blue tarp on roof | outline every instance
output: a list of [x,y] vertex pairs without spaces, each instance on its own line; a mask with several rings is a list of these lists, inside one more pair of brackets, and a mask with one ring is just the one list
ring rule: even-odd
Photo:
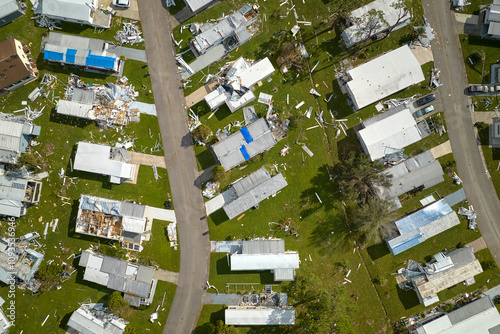
[[76,49],[67,49],[66,54],[66,62],[74,64],[75,62],[75,58],[77,51]]
[[115,58],[111,57],[102,56],[96,55],[92,55],[90,50],[89,53],[86,59],[86,66],[90,66],[102,68],[107,69],[114,70],[114,68]]
[[240,148],[240,150],[242,154],[245,159],[245,160],[249,160],[251,158],[247,151],[245,146],[243,144]]
[[248,129],[246,128],[248,127],[245,127],[240,130],[240,131],[244,138],[247,143],[251,143],[253,140],[252,136],[250,134]]
[[46,50],[44,52],[44,59],[46,60],[63,61],[63,57],[64,55],[63,53]]
[[431,204],[412,214],[399,220],[395,223],[401,235],[408,233],[413,230],[417,229],[423,226],[452,212],[453,211],[449,205],[444,200],[440,200]]

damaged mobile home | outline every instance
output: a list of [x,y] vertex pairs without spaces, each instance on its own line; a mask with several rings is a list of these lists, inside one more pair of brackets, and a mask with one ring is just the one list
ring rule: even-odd
[[451,228],[461,223],[456,213],[444,199],[431,204],[390,224],[387,229],[391,236],[386,242],[391,252],[396,255],[425,241],[430,238]]
[[273,273],[274,281],[293,281],[295,277],[295,269],[298,269],[300,261],[298,252],[294,251],[285,251],[285,243],[283,239],[278,239],[274,240],[263,240],[243,241],[242,246],[240,250],[228,256],[231,271],[269,270]]
[[434,256],[434,260],[423,266],[413,260],[409,260],[407,268],[403,268],[398,271],[399,276],[397,278],[400,288],[407,290],[410,289],[415,290],[421,303],[427,306],[431,305],[439,301],[438,293],[459,283],[464,282],[468,285],[475,283],[474,276],[483,272],[480,262],[475,258],[473,247],[463,247],[455,250],[447,254],[439,253]]
[[42,184],[40,181],[32,180],[14,176],[8,175],[0,175],[0,215],[5,216],[18,218],[25,215],[28,207],[39,203],[40,199]]
[[37,292],[41,284],[34,277],[39,268],[39,267],[43,260],[44,254],[37,250],[35,246],[28,239],[17,239],[13,242],[4,238],[0,238],[0,281],[8,285],[14,284],[22,289],[27,289],[33,292]]
[[347,70],[345,74],[338,79],[342,92],[347,94],[351,103],[356,111],[413,85],[420,83],[425,79],[420,64],[408,46],[405,45],[395,50],[388,52],[352,69]]
[[41,127],[33,124],[31,122],[27,121],[22,122],[13,120],[0,119],[0,162],[7,164],[17,164],[19,158],[22,154],[26,153],[32,141],[35,137],[40,135]]
[[101,285],[105,286],[109,289],[119,291],[124,293],[124,298],[131,306],[138,307],[151,304],[156,290],[157,280],[153,278],[155,268],[129,263],[127,261],[99,254],[90,250],[84,250],[81,255],[79,265],[85,268],[83,279]]
[[142,252],[142,242],[149,240],[151,233],[151,226],[152,222],[145,217],[146,206],[138,204],[108,199],[92,196],[82,194],[79,203],[79,207],[76,221],[75,232],[102,238],[119,241],[124,249]]
[[225,53],[229,52],[250,40],[252,36],[249,30],[250,26],[257,21],[257,14],[258,8],[247,4],[242,8],[223,18],[214,24],[209,22],[202,25],[193,24],[192,31],[197,34],[190,43],[190,48],[197,57],[204,54],[218,45],[222,45]]
[[[401,28],[409,24],[411,19],[410,12],[402,8],[396,8],[395,5],[399,3],[399,0],[376,0],[364,6],[352,11],[347,18],[349,27],[342,32],[342,37],[347,47],[351,47],[356,44],[361,42],[373,36],[384,33],[394,26],[393,31]],[[383,12],[383,19],[376,17],[370,22],[366,22],[365,18],[370,15],[370,11],[378,11]]]
[[261,325],[295,325],[295,311],[293,307],[288,304],[288,297],[286,293],[279,293],[272,291],[272,286],[266,284],[264,293],[243,295],[241,302],[237,305],[229,305],[225,311],[225,321],[226,325],[240,325],[244,326]]
[[42,39],[41,51],[45,60],[63,65],[74,66],[86,71],[94,71],[118,73],[123,63],[117,55],[108,51],[109,43],[103,40],[73,35],[54,32],[50,32],[48,36]]
[[251,62],[241,57],[233,62],[226,64],[217,75],[218,86],[215,90],[208,94],[204,98],[211,110],[213,110],[225,103],[232,113],[233,113],[257,98],[252,91],[252,86],[258,82],[265,79],[271,75],[275,70],[268,57],[256,62]]
[[123,334],[128,323],[128,322],[119,317],[114,315],[101,303],[94,303],[92,304],[81,304],[80,308],[79,308],[72,313],[67,323],[68,328],[82,334],[94,334],[98,333],[105,334]]
[[235,167],[257,155],[266,151],[274,146],[277,142],[270,129],[265,119],[261,118],[236,132],[222,139],[211,147],[222,167],[227,171]]
[[130,123],[136,123],[140,121],[140,110],[132,107],[132,104],[138,96],[132,85],[125,86],[119,82],[114,84],[108,82],[107,85],[88,85],[83,83],[78,76],[74,75],[68,78],[68,86],[65,94],[66,100],[58,100],[56,108],[58,114],[91,120],[95,120],[101,128],[116,126],[124,126]]
[[120,184],[126,181],[131,181],[135,180],[136,170],[140,166],[132,164],[126,162],[131,160],[125,147],[117,148],[113,148],[106,145],[83,142],[79,142],[78,145],[74,161],[73,168],[75,170],[104,175],[109,177],[110,182],[116,184]]

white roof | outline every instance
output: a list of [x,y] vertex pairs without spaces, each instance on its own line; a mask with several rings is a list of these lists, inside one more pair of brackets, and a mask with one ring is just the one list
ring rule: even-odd
[[284,269],[295,269],[299,268],[299,254],[296,252],[287,252],[289,253],[267,254],[232,254],[230,259],[231,265],[231,270],[261,270]]
[[185,0],[185,1],[191,9],[194,12],[198,11],[198,10],[216,0]]
[[59,100],[57,104],[57,113],[72,116],[94,120],[95,118],[95,112],[92,104],[88,104],[80,103],[72,101],[64,100]]
[[122,220],[122,229],[125,231],[136,233],[140,234],[144,232],[146,227],[146,218],[139,218],[127,217],[123,217]]
[[478,334],[486,334],[497,333],[499,328],[495,328],[497,331],[490,332],[489,330],[500,325],[500,315],[495,306],[491,307],[477,314],[471,310],[466,311],[472,311],[469,317],[458,322],[454,322],[454,312],[461,312],[463,307],[464,308],[477,302],[472,303],[467,305],[444,316],[430,322],[417,329],[417,334],[467,334],[471,333]]
[[388,117],[382,119],[377,122],[373,123],[358,131],[359,138],[365,152],[369,154],[372,161],[376,160],[385,156],[385,151],[386,147],[397,148],[403,148],[422,139],[421,133],[419,131],[415,121],[409,109],[404,109]]
[[132,178],[133,165],[119,161],[110,159],[110,147],[105,145],[95,144],[83,142],[79,141],[74,163],[74,169],[94,173],[128,179]]
[[24,125],[23,123],[14,122],[10,121],[0,120],[0,149],[17,152],[20,150],[20,139],[23,133],[23,129]]
[[[385,30],[396,23],[399,17],[403,12],[402,10],[394,8],[392,4],[398,3],[400,0],[376,0],[364,6],[352,11],[349,16],[350,20],[353,25],[349,27],[342,32],[342,35],[348,47],[360,42],[366,38],[365,26],[355,23],[356,19],[361,19],[371,10],[376,10],[384,12],[384,18],[387,23],[379,22],[380,28],[373,31],[372,34],[376,34]],[[399,24],[404,25],[408,24],[410,19],[410,15],[407,15],[404,20],[400,20]]]
[[42,15],[69,19],[90,22],[92,21],[91,16],[91,10],[88,5],[92,6],[92,0],[42,0]]
[[295,324],[295,310],[291,309],[258,308],[254,309],[246,308],[231,308],[231,307],[225,310],[225,323],[228,325],[291,325]]
[[351,80],[346,83],[349,94],[354,103],[356,109],[360,109],[395,93],[405,88],[418,83],[424,80],[424,76],[420,65],[418,61],[407,45],[387,53],[357,67],[348,71],[348,74]]
[[244,70],[237,75],[241,78],[241,85],[248,88],[257,83],[257,82],[266,78],[274,72],[275,70],[270,60],[267,57],[255,63],[250,67]]

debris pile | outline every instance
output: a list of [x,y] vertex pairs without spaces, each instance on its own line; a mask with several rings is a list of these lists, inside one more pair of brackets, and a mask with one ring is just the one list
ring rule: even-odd
[[217,191],[220,187],[220,183],[218,182],[208,182],[205,186],[205,190],[202,191],[203,196],[209,199],[213,198],[217,193]]
[[469,221],[468,228],[472,230],[475,230],[477,226],[476,219],[477,215],[474,210],[472,205],[469,205],[468,209],[461,207],[458,210],[458,214],[465,216],[466,216]]
[[46,28],[47,28],[52,31],[53,29],[57,29],[61,30],[63,28],[58,27],[53,20],[50,19],[44,15],[40,15],[35,17],[35,20],[39,27]]
[[439,81],[440,75],[440,69],[439,71],[437,67],[434,67],[431,71],[430,81],[429,85],[432,87],[433,85],[436,89],[437,88],[441,85]]
[[167,227],[167,231],[168,237],[170,244],[170,246],[174,248],[174,250],[177,250],[178,243],[177,242],[177,238],[176,223],[172,222]]
[[119,79],[116,83],[107,83],[107,85],[97,85],[85,84],[77,75],[73,74],[68,79],[67,87],[65,90],[65,100],[58,101],[57,106],[58,113],[73,116],[80,117],[92,120],[96,120],[101,129],[113,126],[122,126],[140,121],[140,110],[131,107],[131,103],[136,100],[139,94],[135,89],[133,85],[128,85],[122,84]]
[[123,26],[122,30],[117,31],[115,38],[118,41],[122,44],[130,44],[132,45],[143,42],[144,40],[141,36],[142,33],[137,25],[134,24],[137,22],[133,22],[127,23],[128,22],[123,22]]

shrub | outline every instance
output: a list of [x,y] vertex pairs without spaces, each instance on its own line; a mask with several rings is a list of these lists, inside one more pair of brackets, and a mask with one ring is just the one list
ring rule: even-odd
[[213,174],[212,176],[214,180],[218,182],[224,179],[225,179],[225,171],[223,167],[218,165],[215,165],[213,169]]
[[203,142],[205,142],[208,138],[210,136],[211,132],[210,128],[202,124],[196,128],[192,133],[194,137],[195,138]]

